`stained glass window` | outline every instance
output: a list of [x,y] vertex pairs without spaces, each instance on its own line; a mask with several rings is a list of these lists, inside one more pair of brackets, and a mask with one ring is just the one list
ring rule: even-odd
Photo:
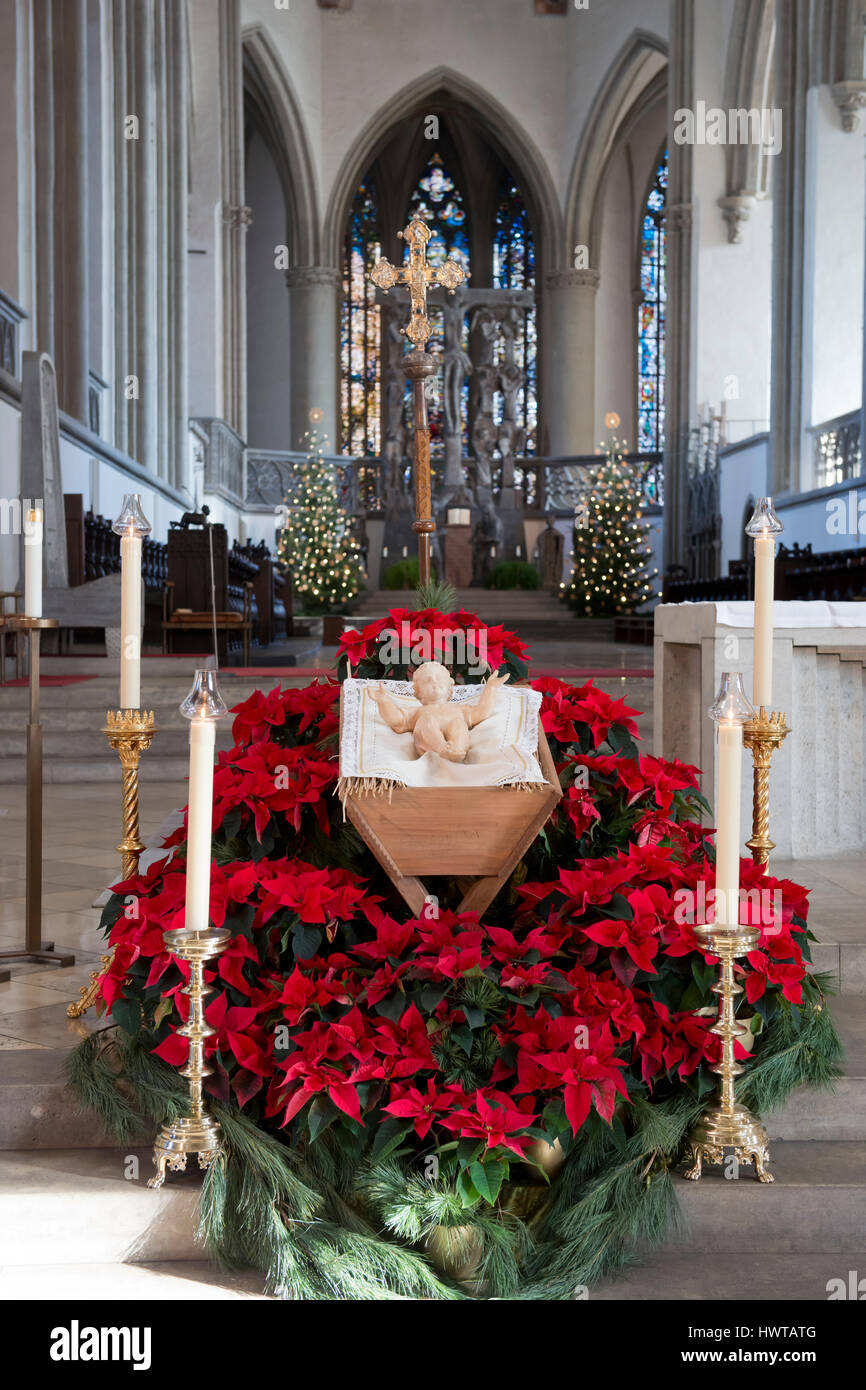
[[[533,289],[535,285],[535,251],[532,230],[526,206],[519,188],[510,175],[506,175],[500,186],[495,213],[493,259],[493,284],[495,288]],[[525,376],[525,386],[518,395],[518,422],[525,431],[524,454],[535,454],[537,429],[537,333],[536,310],[534,305],[523,310],[523,322],[515,343],[515,359]],[[494,418],[499,424],[502,408],[501,392],[494,401]]]
[[359,456],[379,456],[381,440],[381,368],[380,311],[369,274],[380,254],[376,192],[369,177],[358,187],[348,221],[343,256],[343,300],[341,318],[341,415],[343,452]]
[[664,432],[664,341],[666,293],[665,216],[668,174],[667,153],[666,149],[660,160],[645,204],[641,227],[640,252],[640,285],[641,295],[638,313],[638,447],[640,451],[659,451],[663,448]]
[[469,270],[467,223],[462,194],[438,153],[434,153],[410,198],[407,221],[417,213],[427,224],[433,234],[427,248],[427,260],[434,265],[441,265],[449,256]]
[[[430,228],[432,235],[427,247],[427,261],[433,265],[441,265],[449,256],[469,270],[467,219],[461,190],[437,151],[432,156],[410,197],[407,213],[407,222],[417,213]],[[428,397],[428,416],[431,439],[431,459],[438,460],[444,452],[443,433],[445,425],[445,414],[440,380],[436,377]],[[428,317],[433,330],[428,349],[439,354],[444,346],[444,316],[442,307],[428,302]],[[464,377],[460,394],[461,428],[463,453],[468,452],[468,377]],[[404,418],[407,428],[411,427],[411,385],[407,382],[404,404]],[[465,353],[468,349],[468,322],[465,316],[460,333],[460,345]]]

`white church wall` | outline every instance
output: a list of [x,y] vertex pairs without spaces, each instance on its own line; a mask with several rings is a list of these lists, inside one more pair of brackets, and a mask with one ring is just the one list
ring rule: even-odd
[[[730,244],[718,201],[725,191],[725,145],[695,144],[693,153],[696,265],[695,288],[695,409],[706,403],[716,409],[724,400],[728,419],[727,436],[732,443],[768,428],[770,379],[772,210],[769,199],[758,200],[744,225],[742,243]],[[706,102],[706,108],[726,109],[725,63],[733,5],[729,0],[724,3],[696,7],[695,100]]]
[[[564,201],[578,143],[604,76],[637,30],[651,34],[666,43],[669,29],[670,0],[619,0],[616,5],[595,3],[590,0],[589,9],[571,10],[564,21],[567,58],[567,71],[562,120],[565,137],[559,169],[559,188]],[[596,257],[591,247],[591,264],[596,265]]]
[[[20,412],[4,400],[0,400],[0,498],[10,501],[20,497]],[[0,532],[0,589],[13,590],[19,578],[19,554],[20,542],[18,537]]]
[[735,443],[719,451],[720,480],[719,506],[721,521],[720,575],[727,575],[729,562],[741,558],[743,551],[744,510],[750,497],[766,495],[768,466],[768,435],[761,434],[753,438]]
[[[320,211],[324,204],[322,189],[322,104],[331,100],[332,94],[324,85],[323,60],[323,41],[348,15],[344,12],[323,12],[315,4],[300,0],[242,0],[241,17],[243,30],[258,24],[265,28],[279,54],[297,98],[307,133],[309,149],[318,188]],[[339,85],[346,85],[346,72],[352,70],[350,62],[340,75]]]
[[[566,18],[537,16],[524,0],[474,0],[474,4],[447,7],[394,0],[358,4],[353,10],[322,12],[322,185],[325,205],[343,158],[359,134],[392,95],[439,66],[450,68],[491,94],[526,132],[558,179],[566,129],[563,112],[568,54],[563,27],[578,25],[583,15]],[[285,45],[289,33],[271,18],[269,29]],[[293,76],[298,62],[287,56]]]
[[188,261],[189,330],[189,415],[194,418],[223,417],[222,385],[221,158],[221,137],[222,116],[218,75],[220,70],[219,7],[207,0],[191,0],[189,8],[190,33],[192,121],[190,127],[190,174]]
[[600,282],[596,298],[595,347],[596,351],[594,440],[597,445],[610,434],[604,423],[607,412],[617,412],[622,422],[616,433],[627,440],[630,449],[636,447],[636,312],[633,299],[635,263],[636,202],[628,153],[624,148],[615,159],[606,182],[599,259]]
[[290,414],[290,297],[285,278],[284,260],[276,255],[277,248],[286,243],[286,209],[277,171],[262,137],[255,132],[247,149],[245,198],[252,211],[252,223],[247,232],[247,368],[248,390],[247,413],[247,444],[253,448],[285,450],[293,447]]
[[806,299],[805,398],[808,424],[821,424],[861,406],[862,376],[864,240],[863,231],[866,206],[863,120],[855,133],[844,132],[828,86],[809,90],[807,104],[807,158]]
[[777,512],[785,528],[782,539],[786,545],[812,543],[814,553],[830,552],[855,549],[866,544],[866,479],[843,482],[833,487],[802,494],[778,505]]
[[0,200],[0,287],[16,302],[22,302],[19,281],[19,253],[18,140],[9,137],[18,127],[18,108],[20,97],[18,80],[16,47],[17,7],[12,5],[0,6],[0,127],[7,134],[0,142],[0,186],[3,190],[3,196]]

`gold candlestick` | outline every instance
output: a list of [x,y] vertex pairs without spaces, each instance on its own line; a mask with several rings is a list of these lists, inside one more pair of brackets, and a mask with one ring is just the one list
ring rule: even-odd
[[[106,724],[102,731],[107,736],[110,747],[119,753],[122,772],[122,842],[116,847],[121,857],[121,879],[126,880],[137,875],[140,855],[145,846],[140,838],[138,768],[141,755],[151,744],[156,728],[153,712],[134,710],[108,710],[106,716]],[[91,973],[90,984],[81,988],[79,1000],[67,1006],[67,1017],[79,1018],[96,1000],[100,982],[111,961],[110,954],[102,957],[102,969]]]
[[768,713],[762,705],[744,726],[743,736],[744,746],[752,750],[753,764],[753,801],[752,836],[746,843],[755,864],[767,866],[771,851],[776,847],[769,834],[769,777],[772,751],[780,747],[789,730],[783,712]]
[[684,1174],[686,1179],[699,1180],[703,1163],[723,1164],[725,1149],[732,1149],[738,1163],[754,1162],[756,1178],[763,1183],[774,1182],[773,1175],[768,1171],[769,1151],[767,1131],[759,1118],[734,1099],[734,1079],[745,1070],[734,1058],[735,1039],[746,1034],[748,1030],[735,1021],[735,997],[744,991],[734,980],[733,961],[757,948],[760,933],[753,927],[709,925],[695,926],[695,933],[706,945],[706,949],[720,958],[720,980],[712,989],[719,997],[718,1019],[711,1031],[722,1038],[722,1059],[712,1070],[720,1076],[718,1103],[708,1109],[690,1132],[688,1141],[693,1164]]
[[203,998],[212,991],[204,987],[203,970],[205,961],[223,953],[233,936],[226,928],[209,928],[203,932],[182,928],[164,933],[166,948],[190,964],[190,983],[181,991],[190,998],[189,1022],[177,1031],[190,1040],[189,1061],[180,1073],[189,1079],[190,1109],[187,1116],[163,1126],[154,1144],[154,1163],[158,1172],[147,1182],[150,1188],[160,1188],[165,1181],[166,1166],[173,1171],[185,1171],[188,1154],[197,1153],[200,1168],[206,1168],[217,1158],[221,1147],[221,1128],[206,1112],[203,1101],[202,1082],[211,1070],[204,1066],[204,1040],[216,1032],[204,1021]]

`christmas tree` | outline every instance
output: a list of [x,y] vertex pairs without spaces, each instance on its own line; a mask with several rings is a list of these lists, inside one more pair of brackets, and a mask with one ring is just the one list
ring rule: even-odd
[[571,606],[581,615],[600,616],[632,613],[655,595],[652,579],[659,573],[652,563],[653,553],[648,541],[649,526],[641,520],[644,497],[641,470],[626,459],[624,442],[613,438],[605,448],[605,458],[587,494],[576,508],[573,538],[573,572],[566,596]]
[[324,612],[337,610],[357,593],[360,586],[360,566],[356,548],[351,537],[348,518],[339,504],[336,469],[325,457],[325,440],[314,427],[303,436],[307,457],[292,464],[294,477],[285,509],[286,519],[278,541],[278,559],[282,567],[291,573],[294,595],[308,612]]

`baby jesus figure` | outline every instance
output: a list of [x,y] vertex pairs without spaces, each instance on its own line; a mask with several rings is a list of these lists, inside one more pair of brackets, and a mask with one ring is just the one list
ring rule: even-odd
[[452,703],[450,698],[455,684],[445,665],[434,660],[418,666],[413,675],[413,692],[420,706],[410,711],[401,711],[381,685],[369,691],[371,698],[377,702],[381,716],[395,733],[412,732],[416,750],[419,756],[431,751],[450,761],[461,762],[465,760],[469,747],[469,730],[493,714],[497,691],[509,680],[508,673],[501,677],[494,673],[486,681],[479,699],[471,703]]

